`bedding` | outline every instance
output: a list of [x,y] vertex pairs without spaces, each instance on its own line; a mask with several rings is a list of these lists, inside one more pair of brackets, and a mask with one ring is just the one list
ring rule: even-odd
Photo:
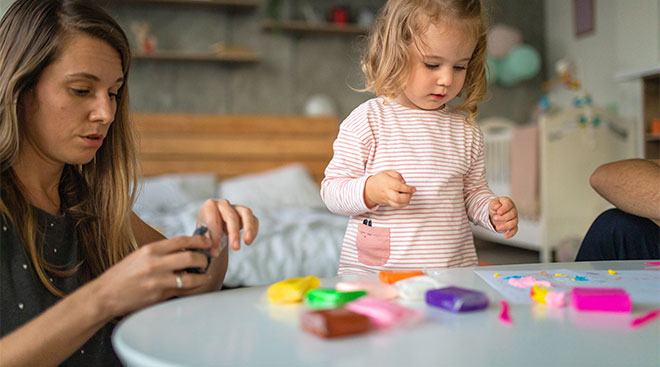
[[309,275],[324,277],[336,276],[340,249],[348,218],[330,213],[324,206],[317,186],[303,165],[294,164],[256,174],[244,175],[217,182],[213,174],[194,173],[188,174],[174,174],[145,178],[142,182],[134,210],[143,220],[160,231],[167,237],[192,234],[201,204],[209,197],[227,198],[231,203],[249,206],[259,220],[259,233],[253,244],[247,247],[244,243],[239,251],[229,250],[229,264],[224,284],[229,287],[266,285],[288,278]]

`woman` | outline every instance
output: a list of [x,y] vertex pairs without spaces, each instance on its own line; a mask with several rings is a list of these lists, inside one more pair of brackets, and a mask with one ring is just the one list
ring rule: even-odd
[[[119,364],[110,344],[110,335],[116,319],[136,310],[169,298],[220,289],[227,267],[227,248],[220,246],[224,232],[235,251],[239,249],[242,228],[244,241],[250,245],[257,233],[259,223],[248,208],[230,204],[225,200],[204,202],[197,223],[209,228],[206,235],[167,239],[139,219],[131,210],[137,184],[137,164],[134,132],[128,117],[128,82],[130,53],[126,36],[114,20],[88,0],[18,0],[8,10],[0,24],[0,220],[1,324],[0,365],[106,365]],[[206,273],[184,272],[188,268],[206,268],[209,259],[202,253],[185,249],[201,249],[209,252],[213,258]]]

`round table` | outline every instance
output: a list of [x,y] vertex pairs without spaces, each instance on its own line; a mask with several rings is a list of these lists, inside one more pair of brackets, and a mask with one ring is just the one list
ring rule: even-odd
[[[656,320],[639,328],[630,328],[629,323],[632,318],[659,307],[660,304],[634,304],[633,314],[578,312],[571,308],[549,309],[541,305],[510,304],[509,309],[513,324],[508,325],[499,321],[501,295],[476,274],[474,270],[542,270],[546,269],[605,270],[644,270],[644,261],[598,262],[533,264],[447,269],[440,272],[443,281],[458,286],[485,291],[492,302],[485,311],[461,314],[455,314],[427,306],[422,302],[405,304],[425,312],[425,318],[420,324],[335,339],[323,339],[301,330],[298,316],[307,309],[303,304],[271,305],[266,296],[266,286],[235,289],[172,300],[144,309],[125,318],[115,329],[112,339],[115,350],[122,361],[129,366],[436,366],[495,366],[585,365],[660,366],[660,322]],[[322,279],[322,287],[333,287],[339,278]]]

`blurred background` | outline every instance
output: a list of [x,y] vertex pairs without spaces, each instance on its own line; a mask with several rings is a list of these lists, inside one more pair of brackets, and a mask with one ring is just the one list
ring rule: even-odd
[[[481,104],[479,120],[488,142],[495,138],[490,126],[508,126],[511,149],[503,156],[487,151],[490,167],[506,166],[503,174],[507,177],[501,190],[509,195],[516,184],[511,172],[523,170],[528,182],[527,197],[539,208],[528,216],[535,224],[532,237],[505,249],[491,246],[495,240],[477,234],[477,242],[484,245],[479,257],[490,263],[525,262],[537,259],[544,249],[551,249],[541,260],[570,260],[589,224],[608,205],[589,189],[588,178],[595,167],[607,161],[635,157],[659,158],[660,154],[660,6],[658,0],[484,0],[491,26],[489,34],[489,88],[487,101]],[[355,91],[365,85],[358,65],[365,36],[384,0],[96,0],[121,23],[130,40],[135,56],[131,72],[131,109],[137,113],[284,116],[331,116],[339,123],[357,106],[374,95]],[[534,127],[532,143],[521,152],[515,128]],[[566,222],[580,223],[554,239],[549,233],[562,227]],[[516,159],[526,155],[535,161],[516,167]],[[4,12],[13,1],[0,0],[0,14]],[[494,171],[489,178],[492,187],[498,183]],[[548,193],[547,187],[561,188],[560,193]],[[561,141],[563,145],[551,149],[552,141]],[[503,259],[495,257],[510,252],[514,255]],[[492,120],[506,121],[505,125],[491,124]]]

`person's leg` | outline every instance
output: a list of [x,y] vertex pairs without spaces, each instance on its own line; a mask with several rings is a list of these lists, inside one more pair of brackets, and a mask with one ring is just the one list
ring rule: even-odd
[[647,259],[660,259],[660,228],[651,220],[624,212],[618,209],[611,209],[602,213],[593,223],[586,235],[577,254],[576,261],[624,260]]

